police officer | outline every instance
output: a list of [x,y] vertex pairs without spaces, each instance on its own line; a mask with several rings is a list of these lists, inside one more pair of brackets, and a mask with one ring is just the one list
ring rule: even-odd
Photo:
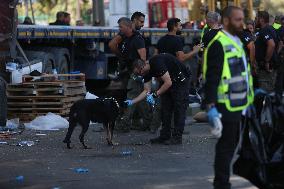
[[[160,132],[160,136],[149,141],[153,144],[165,144],[169,145],[174,144],[182,144],[182,136],[184,128],[185,123],[186,111],[188,102],[189,88],[189,79],[190,75],[189,71],[175,56],[168,54],[162,54],[156,55],[149,59],[149,62],[145,62],[139,59],[135,60],[133,64],[133,72],[144,77],[144,90],[135,98],[131,100],[130,99],[125,102],[130,106],[146,98],[149,103],[154,104],[156,98],[160,97],[161,101],[162,119],[162,128]],[[157,78],[161,82],[161,86],[158,90],[151,93],[151,82],[152,77]],[[174,131],[171,130],[171,125],[172,113],[174,116]]]
[[185,54],[183,51],[183,43],[182,38],[178,36],[181,34],[181,30],[182,28],[180,19],[176,18],[171,18],[167,21],[167,25],[168,33],[160,39],[159,40],[157,44],[158,55],[160,53],[169,53],[178,58],[178,60],[182,62],[191,58],[196,54],[199,52],[200,48],[198,45],[193,47],[193,51],[190,52]]
[[[123,17],[118,20],[120,30],[120,34],[123,40],[119,45],[112,49],[114,53],[116,53],[120,60],[120,70],[126,70],[127,75],[126,78],[127,88],[129,91],[127,95],[128,98],[132,98],[138,94],[142,91],[143,87],[142,79],[135,77],[132,73],[132,61],[138,58],[146,60],[146,55],[145,42],[141,34],[137,31],[133,29],[133,22],[128,18]],[[116,125],[119,130],[123,131],[128,132],[131,126],[132,118],[136,109],[142,114],[143,122],[142,128],[137,128],[140,129],[145,130],[147,126],[149,127],[151,121],[150,108],[148,104],[145,101],[131,107],[126,111],[124,116],[118,121]],[[140,124],[137,120],[135,123]],[[113,43],[117,42],[115,39]],[[111,47],[114,44],[110,44]],[[141,27],[141,23],[139,26]]]
[[250,64],[252,69],[252,73],[255,78],[256,76],[257,68],[255,58],[255,52],[254,37],[250,30],[246,28],[238,35],[241,40],[243,44],[244,49],[246,54],[247,59]]
[[236,147],[238,143],[241,117],[241,113],[248,105],[252,103],[253,99],[252,79],[250,74],[249,65],[246,60],[246,57],[240,40],[237,36],[238,32],[242,32],[243,26],[244,14],[241,8],[233,6],[229,6],[223,10],[222,15],[223,30],[218,32],[214,39],[210,42],[205,50],[204,55],[203,75],[205,82],[205,96],[204,103],[206,104],[208,120],[211,125],[214,125],[213,119],[219,118],[219,114],[223,114],[221,120],[223,127],[221,138],[218,139],[216,146],[214,168],[215,176],[213,185],[215,189],[227,189],[232,188],[229,181],[230,175],[230,166],[234,153]]
[[272,26],[275,30],[278,36],[280,41],[278,47],[277,51],[278,55],[279,67],[277,70],[277,74],[276,78],[275,87],[276,96],[278,101],[281,102],[282,98],[283,89],[284,81],[284,54],[283,50],[284,36],[284,28],[281,24],[281,16],[277,16],[276,15],[275,20]]
[[257,72],[258,82],[258,87],[270,92],[274,90],[275,74],[274,67],[276,63],[276,56],[275,58],[278,40],[278,39],[277,35],[275,31],[269,24],[269,14],[265,11],[259,11],[256,18],[256,28],[260,28],[259,29],[256,33],[255,50],[255,56],[258,68],[258,74]]

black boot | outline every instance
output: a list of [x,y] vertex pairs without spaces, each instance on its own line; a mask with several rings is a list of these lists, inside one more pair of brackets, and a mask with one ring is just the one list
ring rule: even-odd
[[168,140],[164,141],[163,144],[168,145],[175,145],[182,144],[182,137],[181,136],[179,137],[173,137]]
[[159,137],[151,139],[150,138],[150,143],[153,144],[162,144],[166,141],[170,139],[168,138],[159,136]]

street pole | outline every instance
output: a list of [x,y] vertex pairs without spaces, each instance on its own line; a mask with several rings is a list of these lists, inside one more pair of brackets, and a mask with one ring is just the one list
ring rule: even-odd
[[215,0],[208,0],[208,10],[211,11],[215,11]]
[[24,1],[25,7],[25,17],[28,17],[28,9],[29,11],[28,4],[29,4],[28,0],[26,0]]
[[248,12],[249,19],[253,19],[253,4],[252,0],[248,0],[248,6],[249,14]]
[[30,4],[32,15],[33,24],[37,24],[35,22],[34,12],[32,2],[32,0],[30,0]]
[[96,26],[105,26],[105,22],[104,9],[104,0],[93,0],[93,25]]
[[81,8],[80,1],[82,0],[77,0],[76,14],[76,20],[81,20]]

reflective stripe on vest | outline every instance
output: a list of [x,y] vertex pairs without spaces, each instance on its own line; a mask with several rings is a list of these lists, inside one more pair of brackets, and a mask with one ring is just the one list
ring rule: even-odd
[[206,77],[208,57],[208,51],[210,47],[215,41],[219,41],[223,47],[224,57],[223,69],[222,72],[221,79],[218,86],[218,103],[221,103],[225,105],[228,111],[234,112],[235,111],[240,111],[244,109],[253,102],[253,98],[254,94],[253,93],[252,78],[249,65],[246,66],[243,60],[244,52],[243,48],[238,45],[238,44],[225,34],[221,31],[219,31],[216,36],[212,39],[205,50],[204,55],[203,74],[203,78],[206,83]]

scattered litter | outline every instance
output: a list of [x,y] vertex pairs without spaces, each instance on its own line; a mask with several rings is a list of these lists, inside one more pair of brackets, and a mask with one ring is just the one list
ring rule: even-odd
[[129,151],[125,151],[121,152],[122,155],[127,156],[132,155],[132,151],[128,150]]
[[23,131],[11,131],[7,130],[9,131],[0,131],[0,139],[11,139],[12,135],[19,134],[23,133],[21,132]]
[[54,187],[51,189],[62,189],[59,187]]
[[76,168],[73,170],[77,173],[85,173],[89,172],[89,169],[83,168]]
[[1,141],[0,140],[0,144],[9,144],[7,142]]
[[16,181],[21,182],[24,180],[24,176],[21,175],[16,177]]
[[29,123],[27,123],[26,122],[25,127],[29,129],[40,130],[57,130],[65,128],[68,128],[69,122],[64,118],[60,116],[49,112],[47,115],[43,116],[39,116]]
[[36,136],[46,136],[46,134],[42,133],[36,133]]
[[18,146],[26,146],[24,145],[31,147],[29,146],[33,146],[35,143],[32,141],[22,141],[18,143]]
[[19,120],[19,118],[14,118],[16,119],[7,120],[6,125],[7,126],[1,127],[0,126],[0,131],[13,131],[17,129],[18,129],[19,125],[20,125]]
[[86,99],[95,99],[99,98],[99,97],[89,92],[87,92],[85,98]]

